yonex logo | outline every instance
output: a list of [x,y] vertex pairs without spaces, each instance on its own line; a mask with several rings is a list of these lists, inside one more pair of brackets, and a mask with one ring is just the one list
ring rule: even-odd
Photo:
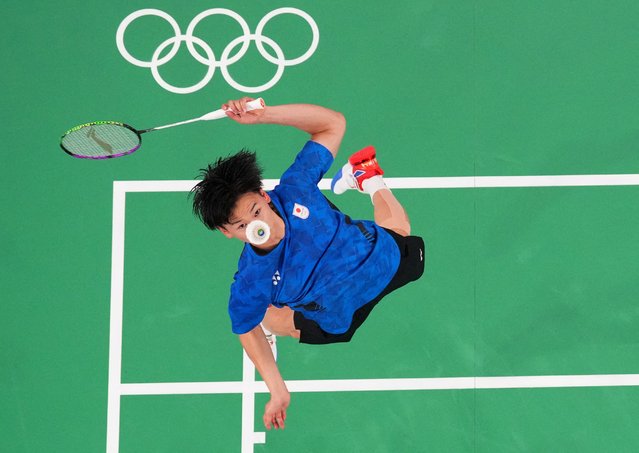
[[365,174],[365,171],[363,170],[356,170],[353,174],[354,177],[356,178],[361,176]]
[[272,278],[273,285],[277,286],[281,278],[279,271],[276,271]]
[[[305,12],[295,8],[286,7],[274,10],[264,16],[259,22],[253,34],[246,21],[236,12],[223,8],[215,8],[204,11],[196,16],[187,27],[186,33],[182,34],[181,29],[173,17],[163,11],[155,9],[145,9],[134,12],[126,17],[119,26],[116,35],[116,41],[119,52],[129,62],[140,67],[150,68],[154,78],[161,87],[173,93],[186,94],[195,92],[206,86],[213,76],[216,68],[219,67],[226,82],[238,91],[249,93],[258,93],[273,87],[280,79],[286,66],[294,66],[306,61],[315,51],[319,42],[319,30],[313,18]],[[150,15],[161,17],[171,25],[175,35],[161,43],[155,50],[150,61],[142,61],[132,56],[125,47],[124,34],[130,23],[141,17]],[[312,31],[312,42],[305,53],[294,59],[286,59],[282,48],[275,42],[262,34],[264,28],[271,18],[282,14],[291,14],[299,16],[307,22]],[[189,53],[199,62],[208,67],[208,71],[201,81],[189,87],[176,87],[168,83],[160,76],[158,68],[167,63],[178,53],[182,41],[186,42]],[[277,65],[276,74],[264,85],[250,87],[239,84],[231,77],[228,67],[241,59],[247,52],[251,42],[254,41],[259,52],[268,62]],[[236,19],[244,34],[232,40],[224,48],[218,61],[210,45],[194,35],[195,28],[203,18],[216,15],[224,15]],[[160,58],[161,54],[168,46],[172,46],[168,54]],[[264,43],[275,53],[275,57],[265,50]],[[240,50],[230,58],[231,52],[241,44]],[[207,56],[202,56],[194,46],[200,47]]]

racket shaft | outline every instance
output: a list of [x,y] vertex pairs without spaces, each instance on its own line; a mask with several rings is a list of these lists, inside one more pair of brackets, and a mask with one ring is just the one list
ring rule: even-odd
[[[219,109],[208,113],[200,117],[184,121],[166,125],[153,128],[141,131],[138,131],[141,133],[173,127],[191,123],[200,121],[204,121],[221,119],[226,117],[226,111],[223,109]],[[264,102],[262,98],[259,98],[254,100],[247,103],[247,111],[255,110],[264,108]]]
[[196,122],[201,120],[201,118],[195,118],[193,119],[184,121],[166,125],[153,128],[142,131],[139,132],[141,133],[146,132],[163,129],[182,125],[191,123]]

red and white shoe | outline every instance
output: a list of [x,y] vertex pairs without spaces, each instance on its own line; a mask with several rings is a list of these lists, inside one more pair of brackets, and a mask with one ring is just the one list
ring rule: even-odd
[[333,178],[331,184],[331,190],[337,194],[341,194],[350,189],[356,189],[363,193],[369,193],[364,186],[365,181],[377,176],[381,177],[384,173],[377,161],[376,156],[376,151],[374,146],[367,146],[349,157],[348,161],[337,173]]

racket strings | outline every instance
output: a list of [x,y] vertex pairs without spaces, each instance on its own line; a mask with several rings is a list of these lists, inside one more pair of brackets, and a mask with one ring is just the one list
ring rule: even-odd
[[98,159],[102,159],[120,156],[134,152],[140,145],[140,137],[138,133],[122,123],[110,122],[97,122],[79,126],[67,132],[63,137],[61,141],[62,147],[68,152],[75,156],[80,157]]

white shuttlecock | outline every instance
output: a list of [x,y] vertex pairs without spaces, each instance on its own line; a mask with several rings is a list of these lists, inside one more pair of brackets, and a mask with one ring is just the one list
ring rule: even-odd
[[249,223],[246,229],[246,234],[247,238],[251,243],[255,245],[259,245],[263,244],[269,240],[270,234],[270,228],[267,223],[259,220],[256,220]]

